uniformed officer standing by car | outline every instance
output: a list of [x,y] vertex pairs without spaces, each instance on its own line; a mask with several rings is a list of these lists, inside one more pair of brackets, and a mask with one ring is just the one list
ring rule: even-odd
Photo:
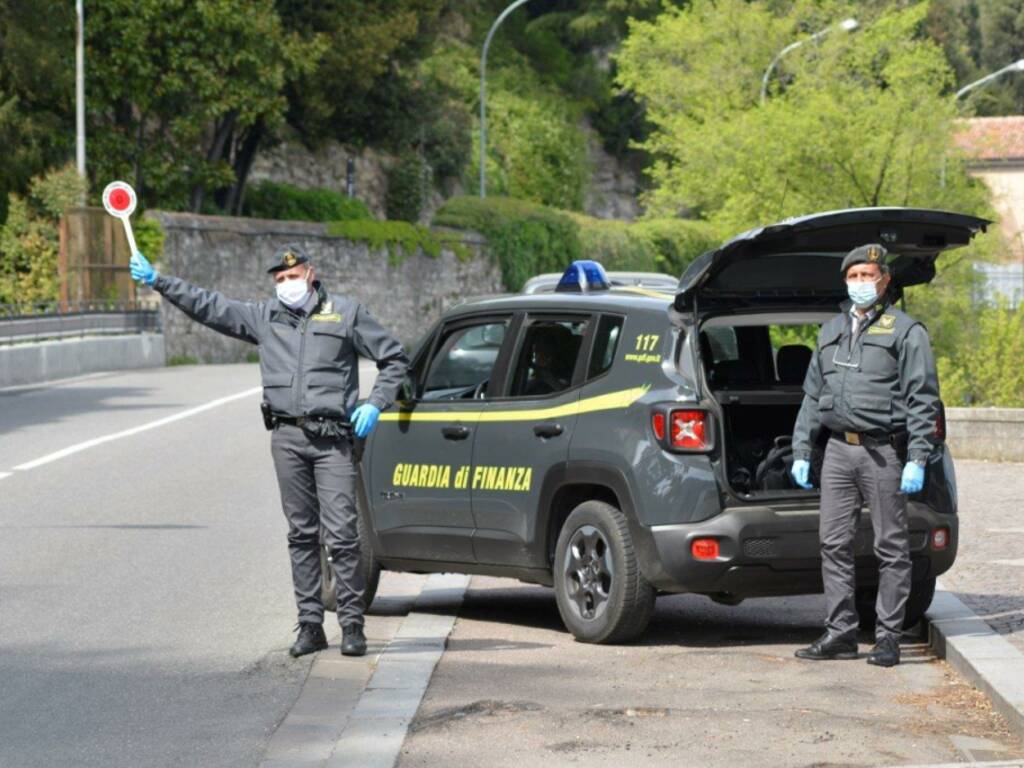
[[[296,657],[326,648],[321,593],[320,534],[322,525],[335,574],[338,619],[343,631],[341,650],[344,655],[363,655],[367,649],[363,626],[364,577],[360,563],[352,432],[361,439],[371,432],[381,412],[392,404],[409,363],[401,344],[356,300],[328,293],[319,281],[307,254],[297,244],[280,247],[268,272],[275,278],[276,298],[257,302],[234,301],[176,278],[158,274],[140,252],[131,259],[132,277],[151,286],[191,318],[221,333],[258,345],[263,386],[265,423],[273,432],[271,446],[285,514],[289,525],[288,542],[298,614],[298,636],[289,653]],[[377,360],[379,375],[367,402],[358,407],[358,355]]]
[[935,425],[940,406],[937,376],[927,331],[922,324],[892,306],[888,290],[891,278],[884,247],[875,243],[853,249],[841,264],[851,303],[843,305],[843,312],[823,326],[803,386],[805,396],[794,428],[792,476],[799,486],[810,489],[811,442],[822,426],[830,431],[821,472],[820,542],[827,615],[825,633],[812,645],[795,653],[800,658],[815,660],[856,658],[858,617],[855,607],[854,539],[862,503],[869,505],[874,535],[874,551],[879,564],[876,642],[866,661],[886,668],[900,663],[899,640],[912,579],[907,520],[907,494],[922,490],[927,461],[935,446]]

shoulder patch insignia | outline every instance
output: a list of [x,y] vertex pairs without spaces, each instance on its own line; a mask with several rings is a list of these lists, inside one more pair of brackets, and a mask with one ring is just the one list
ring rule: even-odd
[[884,314],[879,319],[877,325],[881,328],[890,330],[894,328],[896,319],[894,315]]
[[881,334],[886,335],[891,335],[894,333],[894,329],[890,327],[886,328],[876,324],[868,327],[867,332],[868,335],[877,335]]
[[311,316],[311,321],[330,322],[341,322],[342,318],[342,315],[337,313],[319,313]]

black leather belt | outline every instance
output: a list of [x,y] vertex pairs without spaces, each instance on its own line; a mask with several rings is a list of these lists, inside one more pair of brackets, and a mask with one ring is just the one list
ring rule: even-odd
[[903,432],[882,436],[859,432],[833,432],[832,436],[837,439],[852,445],[861,445],[871,448],[876,448],[882,446],[889,445],[897,448],[907,443],[907,433]]
[[316,422],[322,423],[327,422],[335,423],[346,428],[351,427],[349,422],[334,418],[322,416],[309,416],[297,417],[282,415],[274,413],[273,418],[277,423],[297,426],[302,428],[305,424]]

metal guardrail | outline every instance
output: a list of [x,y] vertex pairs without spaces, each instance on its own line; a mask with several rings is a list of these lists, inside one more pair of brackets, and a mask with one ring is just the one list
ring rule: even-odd
[[44,302],[25,304],[0,304],[0,345],[96,335],[129,334],[161,331],[159,311],[151,306],[143,305],[137,302],[126,302],[94,300],[79,302]]

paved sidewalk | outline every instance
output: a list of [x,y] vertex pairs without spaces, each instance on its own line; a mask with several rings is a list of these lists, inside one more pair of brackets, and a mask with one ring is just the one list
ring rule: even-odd
[[979,616],[1020,650],[1024,652],[1024,463],[995,463],[972,460],[958,460],[956,464],[959,497],[960,541],[956,565],[940,579],[947,590],[954,593]]

